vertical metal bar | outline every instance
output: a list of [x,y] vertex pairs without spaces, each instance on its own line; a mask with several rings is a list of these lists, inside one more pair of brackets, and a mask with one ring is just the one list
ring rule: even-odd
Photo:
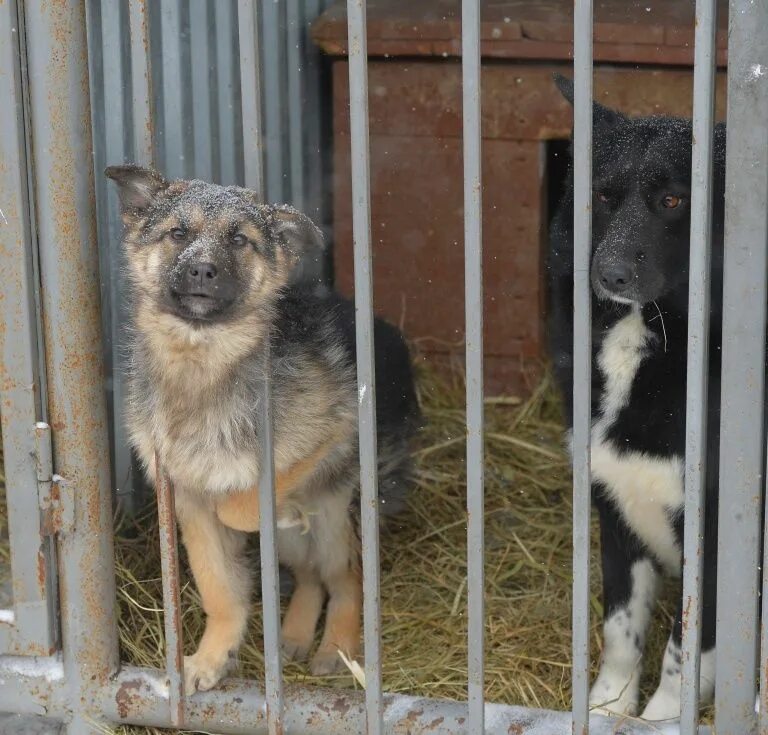
[[64,671],[72,714],[68,729],[71,733],[89,732],[103,717],[92,692],[105,684],[118,667],[111,489],[103,376],[98,261],[93,211],[94,195],[85,13],[83,0],[62,0],[54,4],[43,0],[27,0],[26,11],[27,54],[31,83],[32,154],[43,304],[49,414],[54,433],[54,463],[61,480],[62,502],[73,510],[73,525],[59,536],[61,611]]
[[258,192],[262,199],[265,200],[263,162],[263,133],[261,101],[261,78],[258,6],[254,0],[238,0],[238,23],[243,131],[245,185]]
[[[32,253],[35,246],[29,187],[23,90],[24,76],[23,22],[16,1],[0,4],[0,99],[4,100],[0,115],[0,267],[3,274],[3,295],[0,299],[0,389],[4,467],[6,480],[6,508],[11,548],[11,571],[15,625],[13,644],[6,652],[20,654],[43,650],[49,654],[55,646],[52,572],[53,548],[50,539],[42,538],[36,464],[35,423],[43,418],[40,391],[36,307],[33,286],[35,279]],[[44,563],[41,571],[38,565],[41,558]]]
[[286,200],[286,188],[285,184],[286,172],[283,135],[286,120],[285,85],[285,7],[283,2],[269,2],[263,4],[261,17],[263,77],[264,97],[270,100],[270,104],[264,107],[264,117],[265,175],[265,200],[281,203]]
[[277,525],[274,488],[274,444],[272,406],[270,339],[267,334],[264,347],[264,366],[263,399],[260,412],[260,434],[263,438],[262,468],[259,485],[261,567],[266,696],[269,735],[282,735],[284,703],[280,631],[280,602],[279,573],[277,559]]
[[572,459],[573,463],[573,504],[572,695],[573,732],[586,735],[589,730],[588,707],[589,675],[589,585],[591,487],[590,454],[591,418],[591,289],[589,279],[592,232],[591,210],[592,192],[592,27],[593,7],[592,0],[576,0],[574,18],[574,339]]
[[713,145],[715,106],[716,0],[697,0],[696,7],[693,94],[693,115],[691,213],[686,420],[685,498],[683,565],[683,603],[682,654],[681,731],[684,735],[694,735],[698,731],[700,659],[702,606],[701,591],[703,567],[703,540],[705,512],[705,487],[707,467],[707,430],[711,244]]
[[290,179],[290,198],[292,205],[301,210],[305,209],[305,192],[304,185],[305,163],[303,142],[305,125],[303,111],[303,90],[302,75],[304,59],[304,31],[302,7],[304,3],[299,0],[286,0],[286,28],[287,68],[289,147]]
[[146,0],[128,0],[131,56],[132,107],[135,162],[149,167],[154,161],[153,149],[154,131],[154,122],[152,106],[152,84],[150,56],[149,13]]
[[483,354],[482,213],[480,5],[478,0],[462,0],[463,149],[465,257],[466,399],[467,535],[468,643],[468,696],[470,732],[484,732],[484,531]]
[[191,73],[193,82],[191,91],[194,151],[194,176],[210,181],[212,177],[212,149],[211,120],[213,112],[210,78],[211,66],[211,27],[209,16],[210,6],[208,0],[189,0],[191,59]]
[[[768,532],[764,527],[763,534],[762,579],[762,597],[761,620],[760,651],[759,692],[758,704],[759,714],[759,735],[768,735]],[[768,487],[766,493],[764,509],[764,519],[768,518]],[[766,475],[768,479],[768,470]]]
[[370,180],[366,15],[366,4],[360,0],[347,0],[349,51],[350,124],[353,212],[353,234],[358,394],[359,440],[361,483],[361,518],[364,597],[364,633],[367,735],[381,735],[383,719],[381,670],[380,609],[380,583],[377,446],[371,239]]
[[768,144],[768,3],[749,0],[730,0],[729,39],[723,318],[721,426],[717,587],[716,728],[718,735],[732,735],[751,732],[757,723],[754,710],[758,652],[757,621],[758,570],[760,562],[761,502],[764,441],[760,431],[764,421],[764,393],[766,306],[766,271],[768,267]]
[[163,469],[160,456],[156,452],[155,456],[156,472],[156,488],[158,511],[164,617],[166,673],[168,679],[169,689],[170,720],[173,727],[182,727],[184,718],[183,644],[180,605],[180,585],[178,544],[173,486]]

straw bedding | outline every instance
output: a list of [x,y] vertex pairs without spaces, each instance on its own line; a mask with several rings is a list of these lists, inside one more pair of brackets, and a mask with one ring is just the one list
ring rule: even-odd
[[[570,693],[571,507],[569,461],[563,449],[559,405],[549,376],[544,378],[526,401],[508,397],[486,399],[485,507],[486,637],[486,698],[491,701],[554,709],[568,709]],[[447,377],[422,368],[418,383],[426,424],[416,444],[417,481],[406,513],[381,533],[383,680],[386,691],[463,700],[466,686],[466,564],[464,387],[462,371],[454,369]],[[163,626],[157,528],[152,507],[137,519],[119,519],[116,550],[119,626],[123,660],[140,666],[161,666],[163,659]],[[658,676],[662,649],[671,626],[674,604],[669,588],[650,632],[646,695]],[[257,594],[248,636],[240,655],[239,676],[263,677],[260,606]],[[189,653],[203,631],[203,618],[196,593],[185,570],[182,598],[184,636]],[[594,522],[591,610],[594,667],[599,659],[601,603],[596,527]],[[291,663],[284,668],[288,682],[337,687],[356,687],[351,674],[323,680],[308,675],[305,665]],[[151,732],[143,729],[122,728],[121,733]]]

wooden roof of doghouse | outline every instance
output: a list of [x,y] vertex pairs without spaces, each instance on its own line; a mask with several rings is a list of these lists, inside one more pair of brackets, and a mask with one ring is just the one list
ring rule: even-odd
[[[594,0],[594,59],[598,62],[674,65],[693,64],[694,0]],[[481,52],[487,58],[564,60],[572,58],[573,18],[573,0],[481,0]],[[460,56],[461,49],[460,0],[367,0],[368,52],[370,56]],[[346,55],[347,22],[345,1],[341,0],[329,8],[314,24],[312,35],[316,43],[329,55]],[[727,0],[718,0],[718,63],[724,66],[727,38]]]

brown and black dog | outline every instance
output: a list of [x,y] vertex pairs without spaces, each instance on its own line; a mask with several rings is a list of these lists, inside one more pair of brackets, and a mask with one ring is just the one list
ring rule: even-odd
[[[282,634],[286,657],[303,659],[310,651],[326,594],[329,598],[324,635],[311,663],[312,673],[323,674],[339,669],[339,649],[354,658],[359,648],[362,590],[360,568],[357,397],[353,305],[328,289],[288,286],[292,271],[301,256],[323,247],[319,231],[306,216],[291,208],[262,205],[252,190],[184,180],[170,182],[154,171],[133,166],[116,166],[105,171],[118,185],[124,224],[124,244],[132,319],[127,413],[130,438],[152,482],[156,450],[174,486],[178,522],[208,622],[196,653],[184,660],[187,692],[213,688],[226,672],[245,634],[253,575],[245,554],[247,533],[259,530],[258,491],[262,445],[258,430],[266,340],[270,340],[279,560],[292,570],[296,587],[283,619]],[[407,348],[397,328],[377,320],[375,329],[380,501],[385,512],[399,510],[412,472],[409,444],[417,426],[419,414]]]

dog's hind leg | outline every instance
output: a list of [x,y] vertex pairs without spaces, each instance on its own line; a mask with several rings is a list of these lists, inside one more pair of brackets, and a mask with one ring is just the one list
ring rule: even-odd
[[604,647],[599,674],[590,692],[589,706],[610,713],[633,715],[637,713],[639,700],[639,686],[646,635],[656,597],[656,571],[651,560],[640,551],[639,547],[616,510],[606,502],[601,509],[601,532],[604,597]]
[[208,690],[215,686],[226,673],[239,648],[246,629],[251,589],[251,573],[245,559],[246,535],[229,529],[218,520],[212,507],[178,492],[177,497],[177,515],[190,565],[206,616],[205,630],[196,652],[191,656],[185,657],[184,668],[186,692],[190,694],[197,690]]
[[324,589],[319,574],[307,565],[293,569],[296,585],[282,623],[282,647],[285,658],[289,660],[302,660],[306,659],[313,642],[325,595]]

